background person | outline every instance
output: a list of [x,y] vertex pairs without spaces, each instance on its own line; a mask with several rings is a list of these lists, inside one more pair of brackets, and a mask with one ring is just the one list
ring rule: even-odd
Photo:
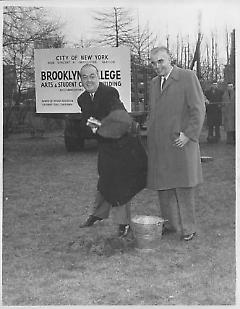
[[226,132],[227,136],[226,141],[227,144],[235,144],[235,92],[234,87],[232,83],[228,83],[227,88],[224,93],[223,96],[223,120],[224,128]]
[[169,51],[166,47],[156,47],[151,52],[151,62],[158,75],[151,81],[150,100],[150,114],[148,126],[148,167],[147,188],[157,190],[160,204],[161,216],[169,221],[164,226],[163,233],[174,231],[181,233],[183,239],[187,241],[192,239],[196,233],[195,214],[195,186],[203,181],[198,139],[200,134],[204,119],[205,113],[205,107],[204,96],[199,82],[194,72],[189,70],[185,70],[171,65],[171,59]]
[[214,82],[211,86],[205,93],[205,95],[209,102],[206,107],[207,122],[208,130],[208,134],[207,141],[210,143],[217,143],[220,139],[221,138],[220,133],[220,127],[222,124],[222,112],[221,107],[222,97],[223,93],[222,90],[218,89],[217,83]]
[[130,232],[130,201],[132,197],[145,187],[146,183],[147,163],[147,158],[145,150],[137,137],[130,133],[133,121],[125,109],[123,104],[120,100],[118,91],[114,88],[105,85],[99,81],[98,70],[94,65],[86,64],[81,69],[81,78],[83,86],[86,90],[78,98],[78,104],[81,108],[83,120],[83,126],[87,123],[96,135],[98,142],[98,170],[99,176],[93,210],[87,221],[80,227],[87,227],[91,226],[97,221],[108,218],[111,207],[115,207],[115,221],[119,226],[119,236],[127,236]]

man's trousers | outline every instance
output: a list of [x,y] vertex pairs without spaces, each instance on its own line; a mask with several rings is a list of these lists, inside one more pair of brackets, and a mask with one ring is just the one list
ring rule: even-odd
[[158,190],[158,194],[161,214],[162,217],[167,220],[166,225],[167,228],[172,229],[184,235],[188,235],[196,231],[195,208],[195,187],[191,187],[187,188],[176,188],[165,190]]
[[116,224],[130,224],[130,210],[131,202],[129,202],[123,205],[114,207],[108,202],[107,202],[99,191],[97,191],[95,198],[95,200],[93,206],[93,210],[92,215],[96,216],[100,218],[105,219],[109,217],[110,211],[112,208],[113,212],[113,219]]

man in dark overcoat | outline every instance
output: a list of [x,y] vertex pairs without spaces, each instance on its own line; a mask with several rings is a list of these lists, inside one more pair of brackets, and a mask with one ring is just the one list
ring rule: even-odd
[[204,96],[199,82],[194,72],[190,70],[186,70],[171,65],[171,57],[167,47],[156,47],[151,52],[151,62],[158,75],[151,81],[150,98],[150,116],[148,126],[148,170],[147,185],[149,189],[157,190],[159,199],[161,214],[164,219],[168,220],[164,226],[163,233],[174,231],[179,232],[185,241],[191,240],[196,233],[195,214],[195,187],[203,181],[199,147],[198,141],[205,115],[205,109]]
[[221,89],[219,89],[217,84],[218,83],[214,82],[209,89],[205,91],[205,95],[209,102],[206,107],[207,122],[208,130],[208,134],[207,141],[210,143],[216,142],[217,143],[220,139],[221,138],[220,131],[220,127],[222,123],[222,103],[221,105],[222,97],[223,93]]
[[99,176],[93,212],[81,227],[87,227],[91,226],[96,222],[108,218],[111,207],[115,207],[115,221],[119,226],[119,236],[127,236],[130,231],[130,199],[146,186],[147,162],[147,158],[145,150],[138,137],[133,135],[131,129],[133,124],[133,120],[127,112],[122,102],[120,101],[117,89],[107,86],[100,82],[97,68],[91,64],[85,64],[81,69],[81,80],[85,91],[78,98],[78,103],[82,112],[82,125],[88,125],[91,130],[95,133],[98,141],[98,172]]

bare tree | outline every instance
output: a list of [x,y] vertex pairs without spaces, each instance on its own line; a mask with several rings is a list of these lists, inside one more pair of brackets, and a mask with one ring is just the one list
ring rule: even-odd
[[105,46],[109,46],[118,47],[122,45],[131,45],[131,40],[134,34],[133,18],[131,11],[120,7],[115,7],[111,8],[106,8],[103,10],[95,11],[93,17],[96,23],[96,33],[97,35],[96,42],[100,44]]
[[183,39],[181,39],[181,50],[180,63],[180,67],[183,67],[183,52],[184,46]]
[[215,48],[214,63],[214,68],[215,66],[214,74],[214,78],[217,82],[219,73],[218,70],[218,48],[217,39],[215,39]]
[[131,50],[133,55],[137,57],[134,58],[137,58],[137,62],[140,63],[144,64],[145,62],[147,65],[150,57],[150,51],[154,46],[157,40],[157,36],[156,36],[150,31],[148,22],[142,27],[139,20],[139,16],[137,13],[137,28],[136,35],[132,37],[131,44]]
[[215,51],[214,46],[215,48],[214,39],[214,35],[212,32],[211,37],[211,76],[213,81],[214,77],[214,62],[215,64],[214,59]]
[[125,9],[118,7],[114,7],[112,8],[106,9],[99,11],[95,11],[93,16],[96,23],[96,28],[95,26],[97,37],[95,40],[97,43],[106,46],[112,46],[116,47],[123,46],[129,46],[131,50],[132,58],[139,63],[146,63],[149,59],[150,50],[154,45],[157,39],[150,30],[148,21],[143,27],[139,20],[139,16],[137,11],[137,17],[136,19],[133,10]]
[[47,12],[44,8],[36,7],[31,7],[5,6],[3,13],[3,63],[6,67],[10,67],[14,68],[15,73],[17,92],[14,91],[14,98],[12,95],[11,100],[6,100],[5,103],[9,105],[7,109],[11,113],[11,107],[14,103],[18,104],[21,100],[23,90],[32,86],[34,81],[33,58],[34,46],[39,45],[46,48],[51,47],[60,47],[63,41],[63,36],[59,32],[60,24],[55,21],[49,20]]
[[21,98],[21,92],[33,79],[33,57],[34,43],[35,45],[40,42],[46,48],[50,46],[53,47],[59,47],[59,46],[63,40],[63,36],[58,33],[60,25],[47,19],[47,13],[44,8],[26,7],[5,7],[3,14],[3,63],[6,65],[14,65],[16,72],[18,91],[17,103]]
[[176,54],[176,64],[180,63],[179,62],[179,32],[177,35],[177,39]]
[[230,41],[229,40],[229,34],[226,26],[226,53],[227,59],[227,63],[228,65],[230,61],[229,50]]
[[189,36],[188,34],[187,48],[187,67],[189,70],[190,64],[190,47]]
[[205,75],[205,79],[207,79],[208,81],[210,74],[210,62],[209,49],[209,45],[210,44],[206,43],[206,66]]
[[88,48],[92,47],[92,40],[86,39],[85,39],[82,35],[81,38],[79,42],[75,43],[73,43],[73,47],[76,48],[80,48],[78,47],[83,48]]
[[169,44],[170,36],[168,33],[166,36],[166,46],[168,50],[169,48]]

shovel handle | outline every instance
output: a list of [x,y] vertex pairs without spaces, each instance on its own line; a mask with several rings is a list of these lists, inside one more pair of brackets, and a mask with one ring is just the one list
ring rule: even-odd
[[157,225],[160,225],[166,222],[169,222],[167,221],[169,220],[165,219],[162,221],[157,223]]

